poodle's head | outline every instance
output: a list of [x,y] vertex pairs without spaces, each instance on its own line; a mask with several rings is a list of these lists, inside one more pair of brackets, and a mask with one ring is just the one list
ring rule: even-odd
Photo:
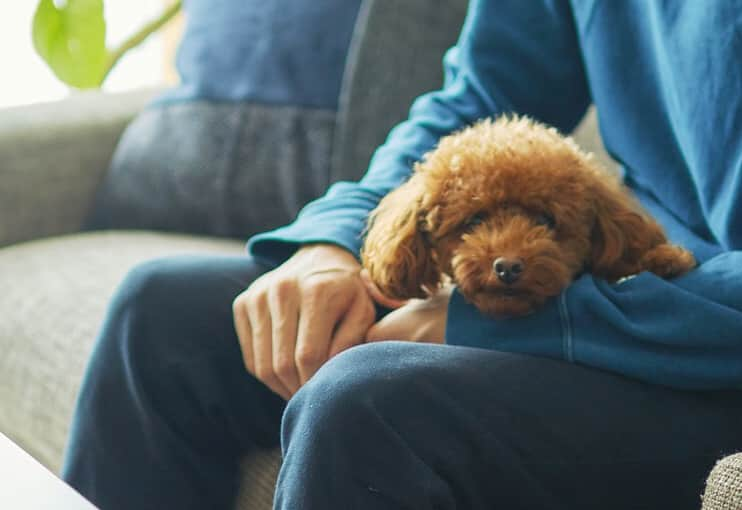
[[635,266],[645,246],[664,238],[659,226],[641,212],[616,178],[600,168],[591,156],[581,151],[571,139],[560,136],[557,131],[523,117],[502,118],[496,121],[485,120],[441,140],[437,148],[424,157],[409,180],[387,195],[372,213],[362,253],[363,263],[371,278],[383,293],[394,299],[424,298],[435,290],[446,276],[452,279],[465,298],[487,314],[513,316],[527,314],[570,284],[584,270],[613,280],[626,275]]

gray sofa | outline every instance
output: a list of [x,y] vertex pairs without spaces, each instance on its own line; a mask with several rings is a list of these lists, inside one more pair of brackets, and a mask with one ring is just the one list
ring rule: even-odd
[[[128,122],[146,105],[156,91],[143,91],[119,95],[88,93],[75,95],[62,102],[5,110],[0,117],[0,338],[0,430],[55,472],[59,470],[76,392],[108,299],[128,269],[145,259],[178,253],[199,252],[234,254],[244,251],[244,239],[227,239],[149,231],[80,232],[119,137]],[[373,148],[382,142],[388,129],[404,117],[414,96],[441,85],[441,53],[454,42],[465,11],[466,0],[365,0],[358,22],[344,79],[330,173],[333,180],[358,178],[363,172]],[[269,509],[281,455],[271,450],[245,459],[237,509]],[[726,459],[715,471],[704,509],[742,508],[742,463],[739,457]],[[600,148],[593,111],[585,120],[576,134],[580,142],[610,162]],[[408,30],[413,23],[427,27],[423,31]]]

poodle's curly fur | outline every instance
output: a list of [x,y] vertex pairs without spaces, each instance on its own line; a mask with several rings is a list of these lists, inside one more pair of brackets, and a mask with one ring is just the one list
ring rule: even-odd
[[691,252],[669,243],[660,225],[642,210],[616,175],[606,172],[590,155],[582,151],[571,138],[562,137],[556,130],[525,117],[503,117],[493,121],[488,119],[441,139],[436,149],[425,155],[408,181],[388,194],[370,215],[361,259],[373,282],[388,297],[400,300],[429,297],[447,278],[455,282],[463,296],[483,312],[497,316],[516,316],[530,313],[551,296],[557,295],[584,271],[611,281],[647,270],[667,279],[685,273],[696,265]]

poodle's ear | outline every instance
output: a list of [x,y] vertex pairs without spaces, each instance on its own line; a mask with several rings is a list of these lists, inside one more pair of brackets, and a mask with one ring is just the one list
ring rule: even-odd
[[613,183],[598,183],[594,194],[595,200],[596,219],[592,234],[592,251],[590,265],[591,273],[611,281],[635,274],[643,270],[641,263],[643,256],[651,249],[666,242],[666,238],[660,226],[643,212],[639,205],[623,186]]
[[433,289],[439,285],[441,274],[434,259],[433,248],[430,244],[425,229],[425,211],[422,204],[424,191],[421,179],[415,174],[411,179],[385,196],[369,217],[369,225],[361,255],[363,266],[367,269],[372,280],[387,297],[402,300],[427,297],[426,289]]

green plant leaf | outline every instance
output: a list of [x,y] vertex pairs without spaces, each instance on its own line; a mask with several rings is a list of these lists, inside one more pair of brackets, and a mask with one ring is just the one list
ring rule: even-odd
[[33,40],[36,51],[47,63],[58,78],[69,85],[78,88],[96,88],[100,86],[104,77],[108,52],[105,45],[105,24],[103,8],[103,0],[68,0],[58,7],[53,0],[40,0],[33,21]]

